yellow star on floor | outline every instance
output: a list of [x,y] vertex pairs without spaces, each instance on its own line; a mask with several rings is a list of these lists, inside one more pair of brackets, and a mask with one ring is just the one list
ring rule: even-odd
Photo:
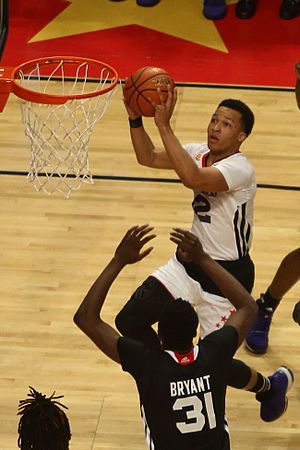
[[[137,5],[135,0],[127,0],[115,2],[108,0],[71,0],[71,4],[60,14],[53,19],[49,24],[29,41],[34,42],[91,32],[135,24],[145,27],[223,52],[228,51],[213,21],[204,18],[202,13],[203,5],[203,0],[163,0],[157,5],[153,7],[141,7]],[[236,3],[238,0],[230,0],[226,3]]]

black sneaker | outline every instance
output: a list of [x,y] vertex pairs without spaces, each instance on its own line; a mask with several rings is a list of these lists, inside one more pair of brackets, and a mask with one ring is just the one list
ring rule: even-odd
[[254,0],[239,0],[239,1],[236,6],[235,10],[235,14],[237,18],[244,19],[249,19],[255,15],[256,9],[256,1]]
[[288,20],[295,18],[299,15],[300,11],[300,1],[298,0],[284,0],[280,8],[279,15],[281,19]]

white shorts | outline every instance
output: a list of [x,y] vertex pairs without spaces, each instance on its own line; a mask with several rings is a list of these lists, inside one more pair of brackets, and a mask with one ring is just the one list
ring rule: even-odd
[[175,298],[181,298],[190,302],[194,307],[198,315],[200,324],[200,335],[202,339],[208,334],[222,327],[226,321],[235,310],[233,306],[227,298],[210,293],[203,290],[200,283],[191,278],[187,273],[183,265],[179,262],[174,254],[168,262],[154,271],[151,275],[160,281],[171,294]]

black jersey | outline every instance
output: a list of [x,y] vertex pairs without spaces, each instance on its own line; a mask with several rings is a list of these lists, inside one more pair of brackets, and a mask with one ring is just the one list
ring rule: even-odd
[[229,441],[227,425],[225,417],[225,399],[228,371],[238,343],[238,334],[235,328],[231,326],[226,326],[221,329],[210,334],[202,340],[187,354],[182,355],[171,351],[151,350],[141,343],[125,337],[119,338],[118,348],[123,370],[128,372],[135,378],[140,398],[141,415],[144,421],[146,438],[150,450],[229,450]]

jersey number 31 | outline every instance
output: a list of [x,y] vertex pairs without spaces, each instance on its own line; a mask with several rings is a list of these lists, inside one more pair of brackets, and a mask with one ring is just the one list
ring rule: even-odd
[[193,396],[182,398],[178,398],[175,402],[173,406],[173,410],[176,411],[185,409],[186,417],[189,422],[177,422],[176,425],[181,433],[189,433],[198,432],[202,430],[208,420],[209,429],[212,429],[216,427],[216,420],[213,406],[212,397],[211,393],[209,392],[204,394],[205,412],[203,409],[203,403],[197,396]]

